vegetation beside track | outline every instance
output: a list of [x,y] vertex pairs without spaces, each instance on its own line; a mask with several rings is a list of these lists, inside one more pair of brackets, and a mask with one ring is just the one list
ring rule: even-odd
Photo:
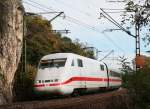
[[0,106],[0,109],[34,109],[68,109],[127,109],[129,105],[129,100],[127,96],[126,95],[126,91],[125,89],[121,89],[121,90],[109,92],[105,93],[89,95],[69,98],[58,99],[42,101],[32,101],[16,103],[13,104]]
[[123,77],[123,86],[128,89],[128,93],[133,102],[131,106],[130,105],[131,109],[150,109],[150,59],[149,57],[145,57],[145,66],[139,70],[135,72],[133,71],[134,72],[129,72],[127,71]]

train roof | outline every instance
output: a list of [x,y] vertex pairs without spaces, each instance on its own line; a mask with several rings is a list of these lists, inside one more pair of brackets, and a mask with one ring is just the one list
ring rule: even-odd
[[86,57],[76,54],[72,53],[54,53],[52,54],[51,54],[43,56],[41,60],[53,59],[60,58],[66,58],[72,56],[73,56],[83,59],[87,59],[91,61],[99,62],[100,63],[104,63],[97,60]]
[[[62,58],[75,57],[85,60],[87,60],[91,62],[97,63],[104,64],[104,62],[93,59],[86,57],[76,54],[72,53],[54,53],[52,54],[51,54],[43,56],[41,60],[55,59]],[[113,65],[109,65],[106,63],[107,64],[109,69],[116,72],[120,72],[122,71],[118,68],[117,68]]]
[[47,55],[46,55],[42,57],[42,60],[51,59],[62,58],[66,58],[70,55],[72,54],[70,53],[55,53]]

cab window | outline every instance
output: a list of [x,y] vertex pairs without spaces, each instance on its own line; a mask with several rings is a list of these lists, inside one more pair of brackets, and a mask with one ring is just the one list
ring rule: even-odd
[[67,59],[66,58],[63,58],[59,59],[51,59],[45,60],[41,60],[39,67],[39,68],[43,69],[46,68],[59,67],[64,67]]
[[83,63],[81,59],[77,59],[78,67],[83,67]]
[[121,74],[117,72],[111,71],[110,72],[110,76],[115,77],[121,77]]

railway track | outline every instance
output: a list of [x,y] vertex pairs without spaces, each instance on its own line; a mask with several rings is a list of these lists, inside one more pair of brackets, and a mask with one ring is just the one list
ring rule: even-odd
[[111,109],[110,107],[113,105],[119,106],[125,104],[124,99],[126,94],[126,90],[125,89],[122,89],[118,90],[104,93],[100,93],[87,95],[76,97],[65,98],[61,99],[57,99],[42,101],[33,101],[16,103],[5,105],[0,106],[0,109]]

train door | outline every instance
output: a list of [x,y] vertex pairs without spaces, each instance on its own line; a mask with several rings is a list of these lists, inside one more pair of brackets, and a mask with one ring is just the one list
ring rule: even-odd
[[85,88],[85,81],[84,74],[85,72],[84,71],[83,60],[81,59],[77,59],[77,64],[79,72],[79,74],[80,86],[81,88]]
[[107,76],[106,75],[107,79],[107,87],[108,89],[110,85],[109,78],[109,71],[108,67],[106,63],[104,63],[106,68]]

